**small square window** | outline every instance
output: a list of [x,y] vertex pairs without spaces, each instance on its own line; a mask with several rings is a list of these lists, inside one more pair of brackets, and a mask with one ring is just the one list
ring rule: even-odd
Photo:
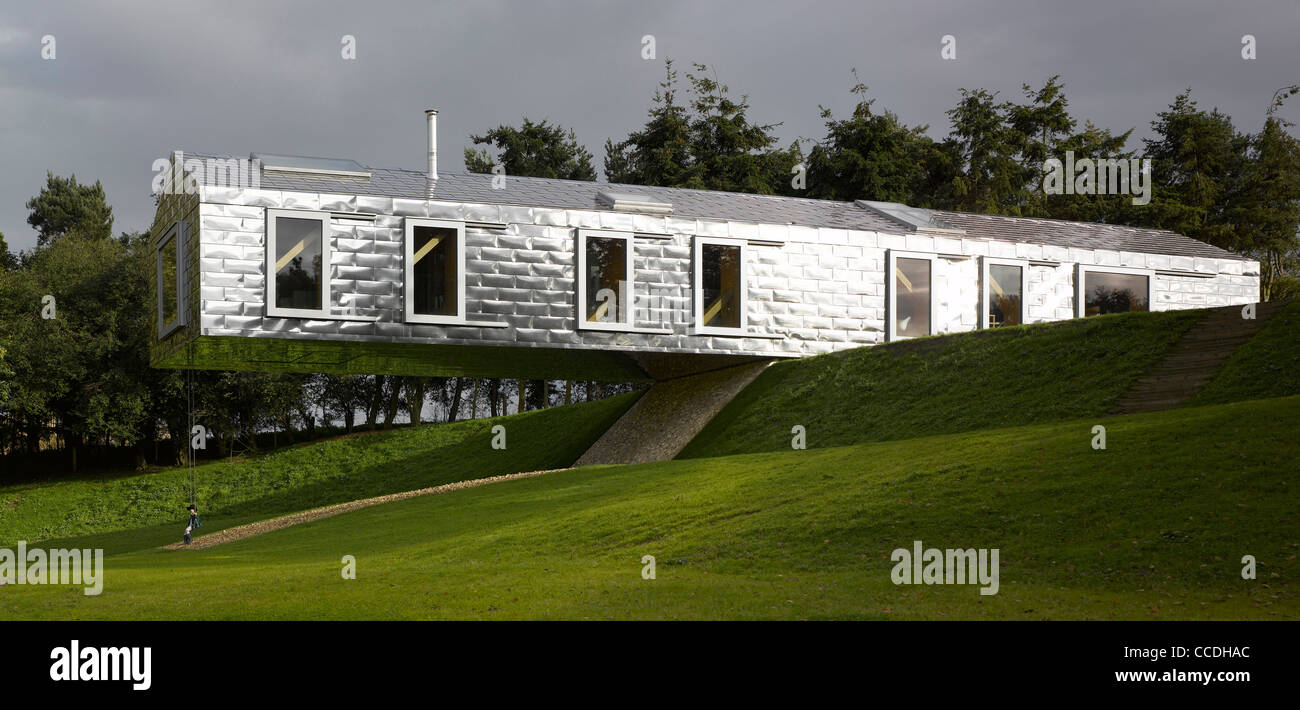
[[1025,286],[1028,263],[1022,261],[986,258],[981,259],[983,267],[981,297],[982,303],[981,326],[987,328],[1019,325],[1026,322]]
[[933,282],[935,254],[890,251],[888,258],[889,271],[888,286],[888,334],[890,340],[924,336],[934,334],[935,304]]
[[746,326],[745,310],[746,306],[744,255],[743,242],[731,240],[697,238],[695,244],[695,309],[696,331],[705,334],[732,334],[743,333]]
[[411,270],[414,300],[411,311],[417,315],[457,316],[456,294],[458,276],[456,268],[456,230],[447,227],[417,226],[413,230],[413,254]]
[[405,321],[417,323],[455,323],[463,321],[465,304],[464,293],[464,223],[437,220],[407,219],[405,234]]
[[330,306],[329,284],[330,274],[329,213],[287,210],[268,210],[267,246],[268,260],[267,297],[268,315],[292,317],[328,317]]
[[633,277],[633,242],[631,234],[580,229],[577,247],[579,272],[577,301],[578,309],[578,328],[583,329],[626,330],[632,327]]

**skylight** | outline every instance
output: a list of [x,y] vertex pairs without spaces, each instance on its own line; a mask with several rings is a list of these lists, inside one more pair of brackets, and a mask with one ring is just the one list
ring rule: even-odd
[[600,206],[619,211],[659,214],[670,214],[673,209],[671,203],[659,201],[646,195],[634,193],[604,190],[597,193],[596,202]]
[[860,200],[856,200],[854,204],[874,211],[908,226],[914,231],[956,234],[965,234],[964,230],[944,221],[926,209],[911,207],[898,203]]
[[270,171],[317,174],[334,176],[370,178],[370,170],[353,160],[336,158],[327,158],[281,155],[264,153],[251,153],[251,159],[260,161],[264,171]]

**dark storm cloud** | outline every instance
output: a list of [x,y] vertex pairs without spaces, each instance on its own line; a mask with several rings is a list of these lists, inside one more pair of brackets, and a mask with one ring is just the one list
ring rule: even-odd
[[[372,165],[422,167],[424,107],[440,108],[440,160],[445,169],[458,170],[468,134],[527,115],[571,125],[600,161],[604,139],[621,137],[640,124],[667,57],[685,73],[692,61],[709,64],[734,93],[749,94],[754,120],[781,124],[782,139],[821,136],[820,103],[844,115],[851,105],[852,66],[869,86],[877,107],[893,110],[909,123],[927,123],[936,138],[948,133],[944,111],[955,102],[958,87],[984,87],[1014,99],[1023,83],[1036,84],[1061,73],[1075,117],[1142,137],[1155,113],[1187,86],[1203,106],[1217,106],[1231,114],[1241,130],[1256,130],[1272,90],[1300,80],[1300,7],[1292,0],[1248,2],[1070,2],[702,2],[352,2],[29,4],[0,10],[0,229],[15,249],[34,244],[23,203],[40,188],[47,170],[104,182],[121,230],[146,229],[152,217],[151,162],[174,149],[238,153],[257,151],[350,157]],[[1260,58],[1248,63],[1239,56],[1244,33],[1257,37]],[[957,38],[957,61],[940,60],[940,38],[949,33]],[[357,60],[345,62],[340,55],[342,35],[357,37]],[[657,60],[641,60],[641,36],[655,35]],[[41,37],[55,36],[57,59],[41,60]],[[1300,119],[1300,103],[1287,113]]]

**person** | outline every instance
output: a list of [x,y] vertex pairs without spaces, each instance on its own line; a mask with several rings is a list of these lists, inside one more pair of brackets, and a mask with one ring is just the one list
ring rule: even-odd
[[195,505],[191,504],[187,508],[190,514],[189,524],[184,532],[184,545],[190,545],[192,540],[191,532],[201,526],[201,522]]

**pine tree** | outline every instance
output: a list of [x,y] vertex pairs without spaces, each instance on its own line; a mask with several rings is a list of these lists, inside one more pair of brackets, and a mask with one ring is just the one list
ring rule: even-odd
[[996,214],[1019,214],[1023,195],[1024,177],[1019,158],[1019,148],[1023,143],[1008,119],[1010,104],[996,102],[996,93],[980,89],[974,90],[960,89],[961,99],[957,106],[947,112],[952,125],[948,142],[958,159],[959,172],[952,181],[952,208],[963,211]]
[[666,79],[659,84],[654,96],[648,119],[643,128],[616,144],[611,140],[606,141],[604,167],[606,179],[613,183],[621,183],[675,187],[684,186],[690,180],[690,129],[686,107],[677,103],[676,74],[671,60],[666,60]]
[[826,126],[826,136],[810,150],[808,162],[808,197],[846,201],[858,199],[899,202],[919,206],[932,205],[929,176],[941,173],[947,158],[927,134],[928,126],[906,127],[892,111],[873,111],[874,99],[867,99],[867,86],[859,80],[850,91],[859,98],[850,117],[837,121],[828,108],[819,107]]
[[1261,297],[1268,300],[1276,295],[1278,283],[1300,267],[1300,142],[1286,131],[1295,124],[1277,115],[1286,99],[1300,92],[1300,86],[1291,86],[1276,92],[1268,110],[1263,128],[1250,139],[1249,158],[1242,177],[1242,187],[1235,196],[1229,219],[1240,229],[1239,244],[1243,251],[1259,258],[1261,263]]
[[29,211],[28,224],[38,231],[38,245],[45,245],[57,238],[73,232],[94,239],[109,239],[112,235],[113,217],[111,208],[107,203],[104,190],[99,180],[92,185],[83,185],[78,183],[75,175],[65,179],[48,172],[46,186],[25,204]]
[[1153,200],[1148,208],[1135,214],[1145,225],[1172,230],[1226,249],[1238,249],[1244,240],[1229,215],[1234,195],[1241,187],[1241,178],[1247,162],[1251,137],[1236,132],[1229,116],[1215,109],[1209,112],[1199,109],[1191,98],[1190,89],[1176,97],[1167,110],[1159,113],[1151,125],[1155,138],[1145,139],[1146,157],[1152,161]]
[[596,179],[591,153],[579,143],[573,130],[550,124],[546,120],[536,123],[525,117],[520,128],[504,125],[498,126],[481,135],[472,135],[471,139],[475,145],[487,144],[495,147],[496,155],[486,149],[465,148],[465,162],[468,172],[490,173],[494,165],[502,165],[506,175],[592,181]]

